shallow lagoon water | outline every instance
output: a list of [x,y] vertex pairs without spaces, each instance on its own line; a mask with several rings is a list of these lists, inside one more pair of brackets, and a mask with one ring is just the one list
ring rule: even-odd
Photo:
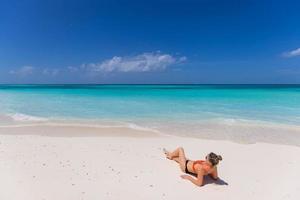
[[[226,139],[237,139],[240,135],[243,141],[265,141],[260,138],[280,138],[280,141],[285,140],[292,134],[291,140],[295,140],[295,134],[299,134],[300,118],[300,85],[0,85],[0,115],[10,118],[16,123],[27,123],[53,121],[73,121],[97,124],[113,124],[117,123],[131,127],[151,129],[169,134],[189,135],[202,137]],[[3,120],[1,125],[5,125],[7,121]]]

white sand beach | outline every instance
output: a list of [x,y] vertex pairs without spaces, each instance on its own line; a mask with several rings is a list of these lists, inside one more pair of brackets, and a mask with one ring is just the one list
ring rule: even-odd
[[[263,143],[247,144],[241,144],[228,141],[218,141],[199,139],[189,137],[165,136],[145,131],[122,128],[98,128],[58,126],[36,126],[32,127],[12,127],[0,128],[0,199],[7,200],[68,200],[83,199],[87,200],[102,199],[186,199],[190,198],[217,199],[296,199],[300,199],[300,148],[296,146]],[[203,159],[207,153],[212,151],[222,155],[223,159],[218,168],[220,180],[214,181],[207,177],[203,187],[198,187],[187,181],[180,178],[182,173],[176,163],[168,160],[164,156],[161,148],[173,149],[179,146],[184,147],[187,155],[190,159]]]

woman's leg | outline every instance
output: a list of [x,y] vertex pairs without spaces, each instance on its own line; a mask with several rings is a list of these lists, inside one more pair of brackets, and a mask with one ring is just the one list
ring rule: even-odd
[[172,160],[178,163],[179,163],[179,157],[174,157]]
[[173,152],[169,152],[164,149],[164,153],[165,152],[167,158],[175,161],[178,162],[182,171],[185,172],[186,158],[184,151],[185,150],[181,147],[178,148],[174,151]]

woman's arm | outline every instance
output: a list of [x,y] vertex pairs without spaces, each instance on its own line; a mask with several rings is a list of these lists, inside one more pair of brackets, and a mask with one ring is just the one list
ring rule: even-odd
[[212,178],[216,180],[217,178],[218,180],[218,176],[217,167],[215,167],[215,168],[211,174],[210,175]]
[[192,176],[186,175],[181,175],[181,178],[191,181],[192,183],[198,186],[202,186],[203,184],[203,172],[202,170],[198,170],[197,177],[198,178],[193,178]]

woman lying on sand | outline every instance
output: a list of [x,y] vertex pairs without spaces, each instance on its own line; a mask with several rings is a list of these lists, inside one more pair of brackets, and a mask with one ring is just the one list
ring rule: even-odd
[[188,160],[185,155],[184,150],[181,146],[175,150],[176,151],[170,152],[165,149],[164,150],[165,155],[168,159],[176,161],[180,166],[181,170],[186,173],[194,176],[198,178],[195,178],[188,175],[181,175],[181,178],[186,179],[198,186],[202,186],[203,184],[203,178],[205,175],[209,175],[214,179],[218,179],[217,167],[218,163],[222,160],[222,157],[212,152],[207,155],[205,160],[198,160],[196,161]]

